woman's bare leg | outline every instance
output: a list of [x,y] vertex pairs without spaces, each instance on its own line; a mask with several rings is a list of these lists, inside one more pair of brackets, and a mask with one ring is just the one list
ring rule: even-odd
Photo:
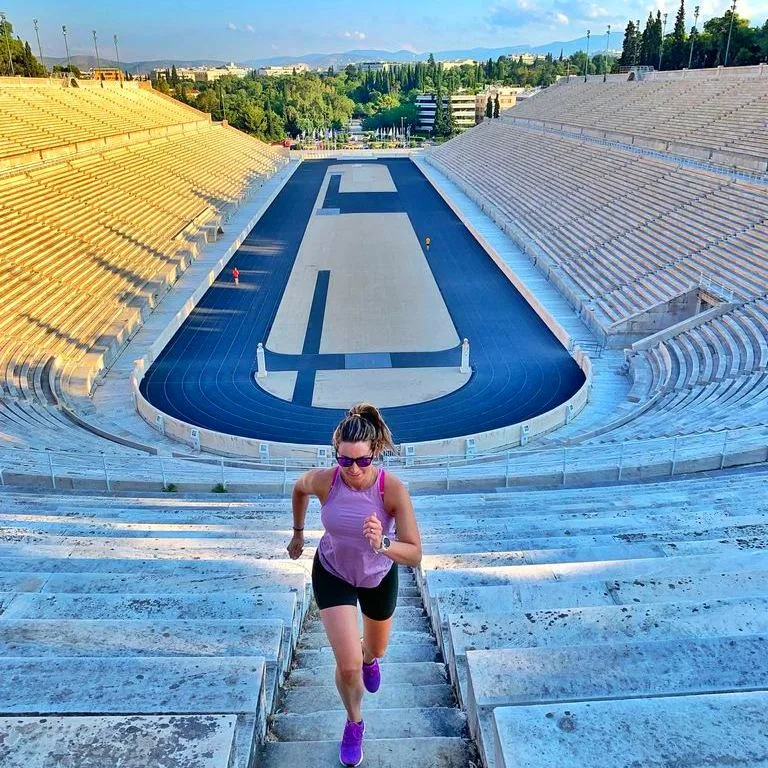
[[320,616],[336,660],[336,685],[346,710],[348,719],[353,722],[358,722],[362,719],[361,706],[364,690],[362,679],[362,664],[363,658],[357,620],[357,606],[342,605],[320,610]]
[[363,661],[368,664],[375,658],[380,658],[384,655],[388,646],[393,621],[393,617],[382,621],[375,620],[363,615],[363,652],[364,656]]

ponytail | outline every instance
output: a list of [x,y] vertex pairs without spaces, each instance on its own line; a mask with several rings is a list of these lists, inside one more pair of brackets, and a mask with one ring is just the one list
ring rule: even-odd
[[371,404],[363,402],[353,406],[345,417],[336,428],[333,435],[333,444],[336,450],[341,442],[369,442],[374,456],[379,456],[385,449],[394,450],[395,448],[390,430],[377,408]]

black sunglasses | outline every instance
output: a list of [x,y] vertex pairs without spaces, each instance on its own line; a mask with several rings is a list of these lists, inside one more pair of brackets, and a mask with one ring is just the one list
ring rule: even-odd
[[366,468],[370,466],[373,461],[373,455],[353,458],[337,454],[336,459],[337,463],[342,467],[347,468],[351,467],[355,463],[361,468]]

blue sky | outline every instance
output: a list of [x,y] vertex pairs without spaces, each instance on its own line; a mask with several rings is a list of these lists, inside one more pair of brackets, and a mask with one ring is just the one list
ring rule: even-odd
[[[4,0],[3,8],[19,34],[37,50],[32,19],[39,18],[44,55],[64,56],[61,24],[67,24],[70,50],[73,54],[93,54],[91,30],[97,29],[100,53],[107,57],[114,57],[113,34],[118,34],[122,61],[159,58],[242,60],[280,55],[343,51],[359,48],[426,51],[474,47],[498,47],[574,39],[591,29],[593,34],[604,35],[609,22],[613,27],[617,47],[628,18],[646,18],[651,8],[669,12],[671,25],[680,0],[434,0],[385,0],[376,4],[353,0],[295,0],[285,4],[230,0],[175,2],[168,0],[133,0],[119,4],[93,0],[65,3],[48,0]],[[768,16],[768,0],[737,0],[737,13],[761,24]],[[701,8],[700,23],[730,7],[730,0],[697,0]],[[686,0],[687,22],[690,27],[695,0]]]

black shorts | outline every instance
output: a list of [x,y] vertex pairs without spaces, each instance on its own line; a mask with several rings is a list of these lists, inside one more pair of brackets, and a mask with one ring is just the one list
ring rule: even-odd
[[395,562],[377,587],[370,588],[356,587],[332,574],[322,564],[316,551],[312,569],[312,583],[315,599],[319,608],[323,609],[343,605],[356,606],[359,600],[362,614],[371,619],[381,621],[389,619],[395,611],[398,589],[398,570]]

